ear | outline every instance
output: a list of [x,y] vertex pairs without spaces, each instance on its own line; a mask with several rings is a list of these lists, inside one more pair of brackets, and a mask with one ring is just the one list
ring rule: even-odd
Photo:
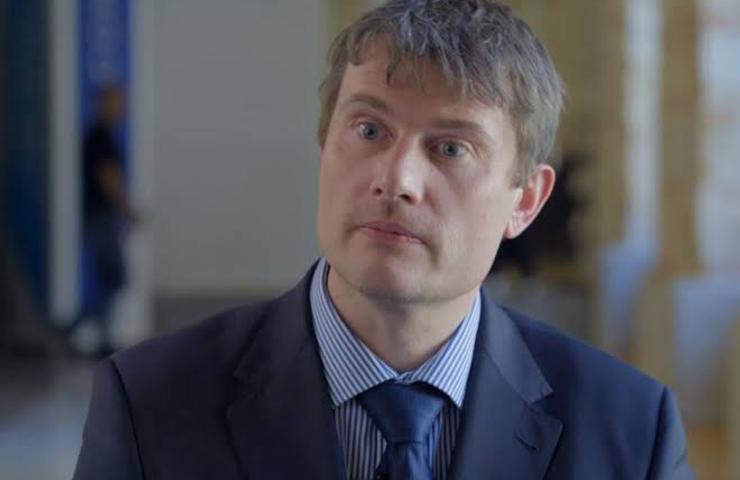
[[520,187],[521,193],[504,232],[504,237],[508,239],[513,239],[522,233],[535,219],[551,194],[555,181],[555,170],[549,165],[545,165],[541,164],[536,167],[526,184]]

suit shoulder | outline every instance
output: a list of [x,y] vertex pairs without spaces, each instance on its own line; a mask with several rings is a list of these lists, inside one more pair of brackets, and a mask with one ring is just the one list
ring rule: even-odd
[[626,389],[632,392],[659,398],[664,390],[664,385],[635,368],[609,354],[590,345],[552,326],[512,310],[506,309],[538,364],[548,380],[553,386],[576,382],[587,385],[591,388],[607,390]]
[[253,334],[259,329],[260,321],[269,305],[269,301],[239,307],[217,314],[171,333],[148,340],[113,355],[111,359],[127,387],[149,385],[160,388],[173,382],[193,380],[199,377],[210,377],[230,374],[244,348],[248,347]]

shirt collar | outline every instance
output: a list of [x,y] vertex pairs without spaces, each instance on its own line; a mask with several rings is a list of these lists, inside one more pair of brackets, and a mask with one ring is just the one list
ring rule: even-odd
[[346,325],[336,310],[326,288],[329,266],[325,259],[321,257],[313,276],[310,291],[310,300],[314,326],[331,398],[336,407],[375,386],[389,380],[411,383],[421,381],[431,384],[446,394],[458,408],[462,407],[474,349],[475,339],[480,319],[481,303],[479,291],[471,308],[460,324],[439,351],[415,370],[399,374],[369,349]]

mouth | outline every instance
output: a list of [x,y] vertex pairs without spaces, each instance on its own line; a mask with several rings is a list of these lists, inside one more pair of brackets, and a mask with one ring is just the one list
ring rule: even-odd
[[359,229],[366,235],[374,239],[394,243],[399,243],[422,244],[423,242],[416,234],[402,225],[394,222],[382,221],[376,221],[360,224]]

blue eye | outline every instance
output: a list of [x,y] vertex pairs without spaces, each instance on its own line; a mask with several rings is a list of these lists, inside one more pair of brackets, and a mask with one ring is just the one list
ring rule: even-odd
[[439,145],[438,149],[439,153],[446,157],[455,158],[459,157],[465,154],[467,150],[464,146],[458,143],[450,142],[444,142]]
[[376,124],[369,122],[364,122],[360,124],[360,132],[363,138],[370,140],[376,140],[380,135],[380,128]]

